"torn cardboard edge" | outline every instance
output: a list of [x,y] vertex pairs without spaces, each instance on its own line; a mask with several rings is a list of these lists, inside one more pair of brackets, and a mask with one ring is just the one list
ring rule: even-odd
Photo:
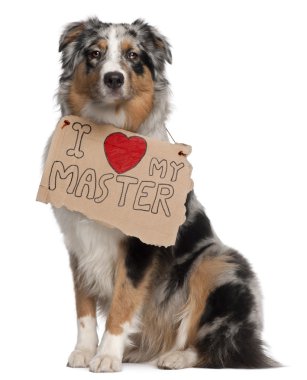
[[180,225],[184,224],[186,211],[185,205],[187,194],[193,189],[193,182],[191,178],[192,167],[186,158],[191,152],[191,147],[184,144],[175,144],[150,138],[108,125],[98,125],[76,116],[66,116],[59,121],[53,136],[36,200],[45,203],[50,203],[55,207],[65,207],[70,210],[80,212],[90,219],[120,230],[126,235],[138,237],[144,243],[160,246],[174,245]]

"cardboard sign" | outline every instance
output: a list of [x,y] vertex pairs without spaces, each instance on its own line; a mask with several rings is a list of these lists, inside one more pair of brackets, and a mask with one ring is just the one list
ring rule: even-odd
[[52,141],[38,193],[37,200],[46,203],[50,203],[56,207],[64,206],[68,209],[82,213],[89,218],[120,230],[127,235],[134,236],[146,243],[161,246],[174,245],[179,227],[185,220],[185,203],[187,194],[193,187],[191,176],[192,168],[185,157],[191,152],[191,147],[183,144],[173,144],[152,139],[108,125],[96,125],[81,118],[73,116],[62,118],[56,128]]

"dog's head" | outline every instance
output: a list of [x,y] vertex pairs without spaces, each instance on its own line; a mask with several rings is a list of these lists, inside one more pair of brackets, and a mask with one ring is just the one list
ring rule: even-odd
[[141,20],[137,20],[131,24],[113,24],[103,23],[95,17],[84,22],[73,23],[68,25],[61,36],[59,50],[62,54],[62,66],[63,70],[60,80],[60,102],[64,103],[69,112],[79,115],[90,116],[103,110],[105,116],[114,109],[119,124],[132,130],[136,130],[150,112],[152,108],[156,90],[162,90],[167,84],[164,74],[165,61],[171,63],[171,56],[170,47],[165,37],[154,28]]

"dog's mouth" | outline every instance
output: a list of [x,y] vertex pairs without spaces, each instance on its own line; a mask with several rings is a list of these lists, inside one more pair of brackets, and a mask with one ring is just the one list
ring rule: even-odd
[[100,101],[105,104],[118,104],[123,103],[131,99],[132,97],[131,93],[127,91],[122,88],[118,88],[116,89],[107,89],[102,93],[100,97]]
[[112,89],[110,90],[108,89],[106,97],[110,98],[111,99],[115,99],[124,100],[128,97],[127,96],[123,90],[124,89],[120,88],[118,89]]

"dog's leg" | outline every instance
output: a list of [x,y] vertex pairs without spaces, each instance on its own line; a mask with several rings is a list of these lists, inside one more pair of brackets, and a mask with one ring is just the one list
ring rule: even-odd
[[[151,273],[151,267],[149,262],[140,269],[140,276],[137,282],[132,279],[129,267],[127,270],[127,257],[121,256],[118,264],[112,301],[106,323],[106,329],[100,344],[96,356],[90,361],[90,370],[93,372],[116,372],[121,370],[123,354],[125,346],[131,325],[138,312],[141,308],[145,297],[147,293],[149,281]],[[146,251],[141,253],[146,256]]]
[[200,355],[195,347],[195,343],[197,339],[197,333],[199,328],[201,316],[205,309],[206,303],[211,289],[215,287],[215,282],[223,276],[232,278],[232,274],[235,270],[234,265],[230,263],[222,256],[213,257],[209,256],[192,267],[192,271],[187,278],[186,286],[188,290],[189,294],[188,300],[182,313],[182,318],[178,328],[176,340],[173,349],[159,357],[157,364],[160,369],[179,369],[196,366],[200,359]]
[[96,315],[96,302],[94,298],[87,295],[81,285],[76,273],[76,268],[72,265],[74,281],[76,302],[77,320],[78,331],[76,347],[69,357],[67,366],[76,368],[84,367],[88,367],[90,361],[96,353],[98,341]]
[[180,369],[192,367],[197,363],[198,359],[198,354],[195,348],[188,344],[188,337],[190,328],[191,320],[191,313],[185,312],[177,331],[177,335],[176,340],[173,347],[169,352],[165,353],[158,358],[157,364],[158,368],[163,369]]

